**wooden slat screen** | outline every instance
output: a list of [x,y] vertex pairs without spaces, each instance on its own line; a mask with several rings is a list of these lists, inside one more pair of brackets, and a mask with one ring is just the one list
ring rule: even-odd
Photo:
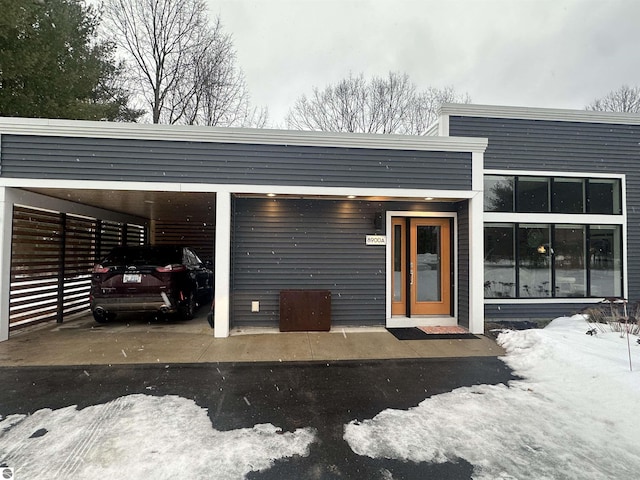
[[96,258],[96,235],[97,223],[96,219],[66,215],[65,232],[65,243],[64,290],[62,311],[65,316],[88,309],[89,305],[88,299],[91,281],[91,272]]
[[100,223],[100,235],[99,233],[100,241],[97,261],[103,258],[115,247],[123,244],[123,223],[102,220]]
[[10,325],[55,319],[57,315],[58,275],[62,267],[61,247],[63,236],[62,217],[60,213],[32,209],[16,206],[14,210],[12,237],[10,310]]
[[209,224],[190,222],[165,222],[157,221],[155,227],[155,243],[159,245],[174,244],[180,244],[190,246],[194,248],[201,260],[213,260],[214,252],[215,225]]
[[10,327],[52,320],[61,321],[64,316],[88,310],[91,273],[94,264],[114,247],[123,244],[126,234],[127,244],[144,244],[146,240],[146,230],[144,226],[120,223],[14,205],[12,239],[10,309]]
[[126,239],[126,245],[142,245],[147,243],[146,234],[146,230],[144,226],[129,224],[127,224]]

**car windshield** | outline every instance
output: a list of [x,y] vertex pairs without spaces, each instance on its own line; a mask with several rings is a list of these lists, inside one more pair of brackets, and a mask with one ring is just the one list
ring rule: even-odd
[[161,266],[171,264],[180,264],[183,262],[182,253],[182,248],[174,246],[141,246],[139,247],[119,247],[114,249],[104,260],[101,264],[106,266],[127,265],[148,265]]

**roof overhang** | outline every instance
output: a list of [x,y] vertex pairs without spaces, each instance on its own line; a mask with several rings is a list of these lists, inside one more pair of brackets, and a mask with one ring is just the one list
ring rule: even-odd
[[487,146],[487,138],[453,137],[442,137],[402,135],[346,133],[286,130],[212,127],[204,126],[166,125],[107,122],[0,117],[0,134],[12,134],[94,138],[105,138],[224,143],[262,145],[284,145],[376,149],[431,151],[450,151],[483,153]]
[[440,110],[440,116],[455,116],[514,119],[593,123],[615,124],[640,125],[640,115],[629,113],[601,112],[581,110],[538,108],[528,107],[502,106],[463,104],[443,104]]

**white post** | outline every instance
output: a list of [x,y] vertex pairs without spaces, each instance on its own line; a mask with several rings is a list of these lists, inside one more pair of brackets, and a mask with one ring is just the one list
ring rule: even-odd
[[230,192],[218,192],[216,196],[215,260],[214,264],[215,274],[214,336],[222,338],[229,336],[230,318],[230,308],[229,301],[230,297],[231,239],[231,196]]
[[483,203],[484,199],[483,184],[483,153],[472,152],[472,189],[475,194],[469,201],[469,287],[469,317],[469,330],[475,334],[484,334],[484,210]]
[[4,187],[0,187],[0,291],[0,341],[8,340],[9,336],[10,290],[11,246],[13,215],[13,195],[11,189]]
[[469,307],[470,311],[469,326],[469,330],[475,334],[484,334],[484,245],[483,202],[482,193],[475,195],[469,202],[469,239],[470,243],[469,274],[470,278],[469,283]]

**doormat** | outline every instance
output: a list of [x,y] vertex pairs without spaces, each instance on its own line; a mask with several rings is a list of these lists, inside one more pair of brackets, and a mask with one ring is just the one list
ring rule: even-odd
[[[426,340],[449,339],[477,339],[480,338],[459,327],[408,327],[406,328],[387,328],[387,330],[399,340]],[[453,329],[458,329],[457,331]]]

